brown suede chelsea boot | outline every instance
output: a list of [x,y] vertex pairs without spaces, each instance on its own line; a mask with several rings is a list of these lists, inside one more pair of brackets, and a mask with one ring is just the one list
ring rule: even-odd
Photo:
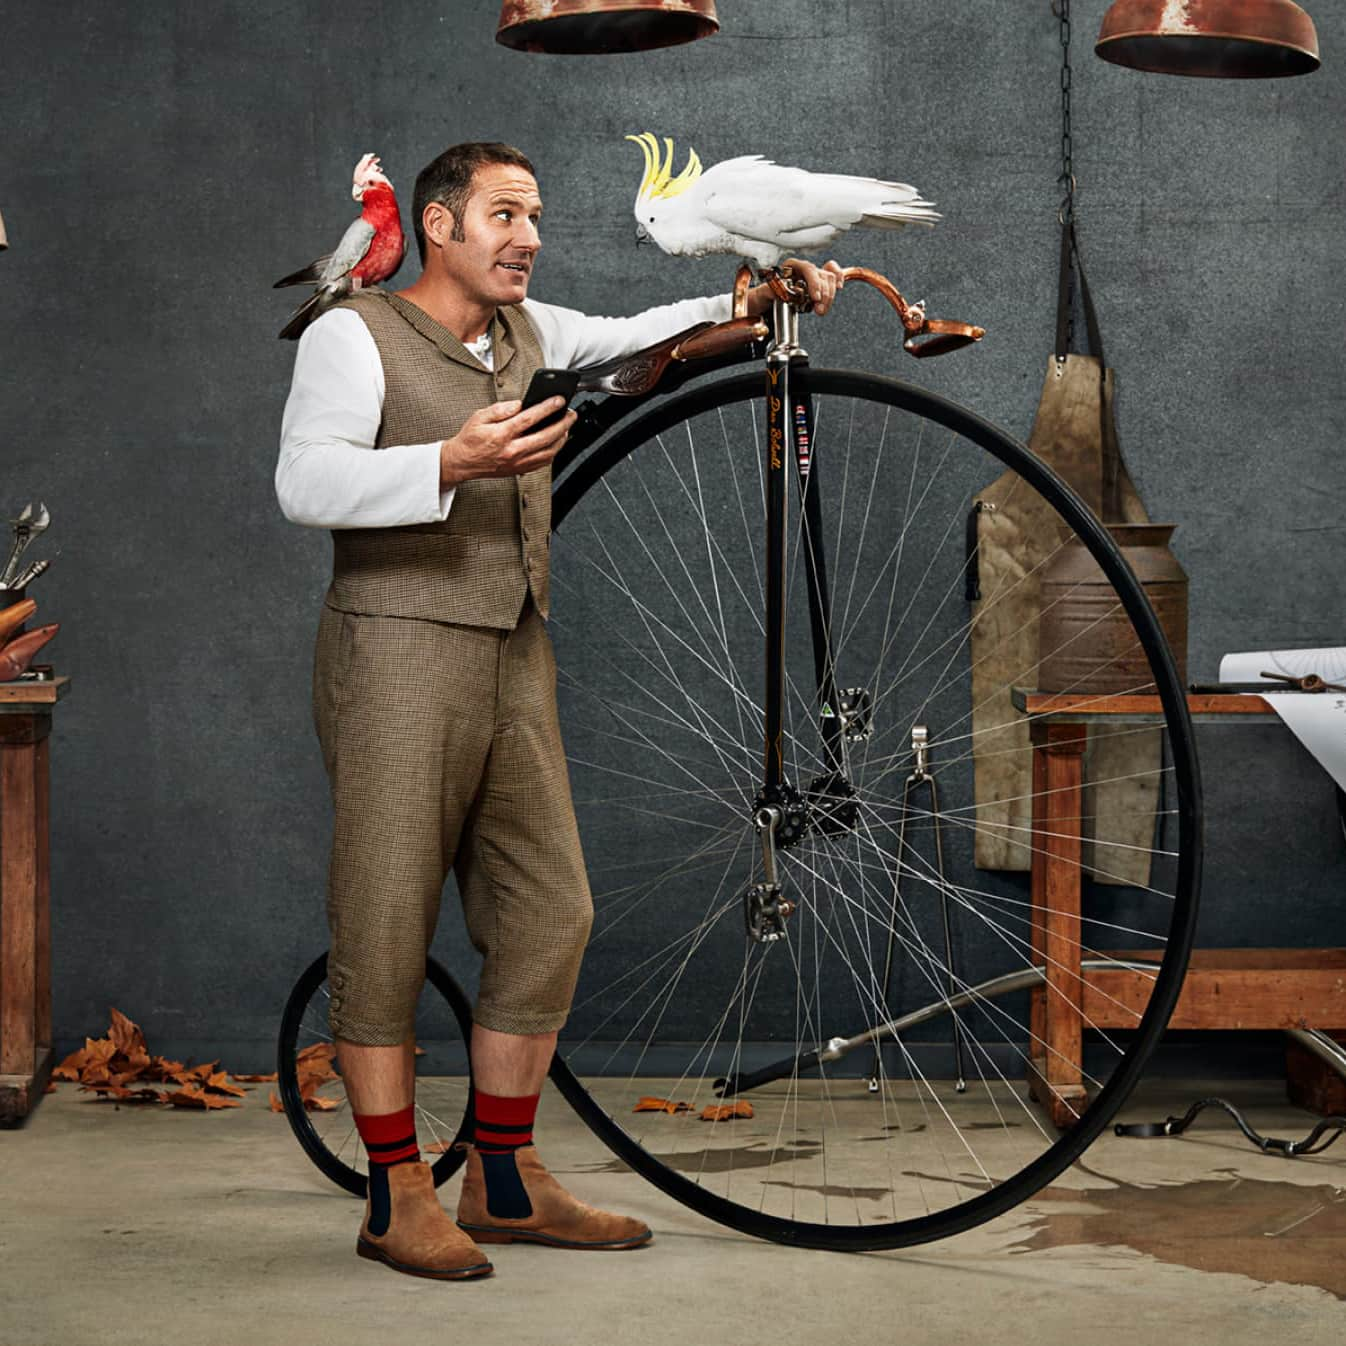
[[473,1148],[469,1150],[458,1208],[458,1225],[481,1243],[505,1243],[523,1241],[576,1250],[622,1250],[638,1248],[652,1241],[651,1229],[637,1219],[598,1210],[570,1195],[543,1166],[534,1147],[526,1146],[514,1151],[518,1175],[532,1213],[523,1218],[501,1218],[490,1213],[481,1155]]
[[[492,1264],[470,1237],[462,1232],[439,1203],[429,1165],[424,1162],[407,1162],[388,1167],[387,1176],[389,1202],[387,1213],[376,1212],[372,1200],[367,1200],[365,1216],[357,1242],[357,1254],[364,1258],[379,1261],[399,1272],[429,1278],[451,1280],[474,1278],[492,1274]],[[387,1221],[382,1233],[371,1232],[375,1228]]]

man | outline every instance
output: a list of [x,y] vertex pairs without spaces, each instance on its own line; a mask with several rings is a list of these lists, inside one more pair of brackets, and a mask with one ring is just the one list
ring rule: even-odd
[[[561,398],[522,411],[520,399],[536,367],[582,367],[642,348],[697,322],[729,319],[729,298],[684,301],[626,319],[593,318],[526,299],[542,210],[533,168],[522,152],[501,144],[462,144],[445,151],[417,177],[412,217],[424,271],[404,292],[365,291],[316,320],[299,342],[275,485],[288,519],[333,530],[334,573],[319,624],[314,676],[315,719],[333,792],[335,822],[329,886],[331,1020],[342,1076],[369,1160],[369,1197],[356,1251],[408,1274],[460,1280],[493,1270],[478,1244],[520,1239],[557,1247],[614,1250],[641,1247],[652,1235],[641,1221],[592,1209],[565,1192],[538,1161],[531,1134],[540,1088],[569,1006],[592,914],[556,717],[554,666],[547,634],[550,465],[576,419],[571,411],[549,426]],[[484,960],[471,1044],[476,1126],[455,1224],[440,1207],[415,1137],[412,1021],[448,868],[457,876],[469,933]],[[823,313],[841,284],[840,268],[793,263]],[[754,315],[771,304],[764,286],[748,294]]]

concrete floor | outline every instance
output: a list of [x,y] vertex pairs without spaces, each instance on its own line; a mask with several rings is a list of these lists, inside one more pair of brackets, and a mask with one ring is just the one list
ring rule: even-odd
[[[740,1237],[682,1209],[612,1161],[555,1094],[545,1095],[538,1125],[542,1156],[583,1197],[645,1218],[657,1232],[654,1246],[631,1254],[576,1254],[523,1246],[493,1248],[496,1276],[456,1286],[402,1277],[353,1255],[362,1204],[334,1189],[307,1163],[260,1086],[237,1111],[204,1114],[165,1109],[110,1108],[63,1084],[21,1129],[0,1132],[0,1346],[139,1346],[148,1341],[265,1346],[407,1343],[686,1343],[975,1342],[1002,1345],[1064,1341],[1230,1345],[1276,1339],[1307,1346],[1346,1340],[1346,1140],[1322,1157],[1291,1161],[1262,1155],[1209,1112],[1184,1139],[1142,1142],[1103,1137],[1079,1165],[1029,1205],[947,1242],[900,1252],[852,1256],[786,1249]],[[1306,1115],[1285,1105],[1280,1084],[1166,1082],[1144,1088],[1123,1113],[1130,1120],[1155,1120],[1210,1091],[1236,1098],[1264,1132],[1293,1137],[1307,1133]],[[452,1210],[457,1178],[440,1193]]]

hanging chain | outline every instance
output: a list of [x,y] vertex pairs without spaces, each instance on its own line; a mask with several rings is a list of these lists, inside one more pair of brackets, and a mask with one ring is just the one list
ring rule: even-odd
[[1072,79],[1073,72],[1070,60],[1071,30],[1070,0],[1053,0],[1053,10],[1060,20],[1060,40],[1062,51],[1062,60],[1060,80],[1061,100],[1061,170],[1058,181],[1065,194],[1058,211],[1062,225],[1071,223],[1074,214],[1075,180],[1073,169],[1073,149],[1071,111]]

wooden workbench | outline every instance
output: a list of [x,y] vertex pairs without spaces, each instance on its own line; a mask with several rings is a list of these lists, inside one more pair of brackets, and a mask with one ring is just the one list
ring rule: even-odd
[[0,683],[0,1124],[16,1123],[28,1114],[41,1098],[52,1068],[49,879],[49,739],[54,705],[68,692],[69,678]]
[[[1083,759],[1090,721],[1163,723],[1158,696],[1085,696],[1015,691],[1014,705],[1032,717],[1034,845],[1031,878],[1034,956],[1046,964],[1047,985],[1033,992],[1030,1090],[1060,1128],[1071,1125],[1088,1099],[1081,1066],[1084,1025],[1104,1030],[1134,1028],[1149,999],[1153,978],[1144,971],[1082,969],[1081,888]],[[1346,949],[1255,949],[1195,950],[1169,1026],[1176,1029],[1346,1029]],[[1237,694],[1190,694],[1187,705],[1194,721],[1275,719],[1275,709],[1262,696]],[[1159,961],[1164,950],[1108,951],[1108,958]]]

